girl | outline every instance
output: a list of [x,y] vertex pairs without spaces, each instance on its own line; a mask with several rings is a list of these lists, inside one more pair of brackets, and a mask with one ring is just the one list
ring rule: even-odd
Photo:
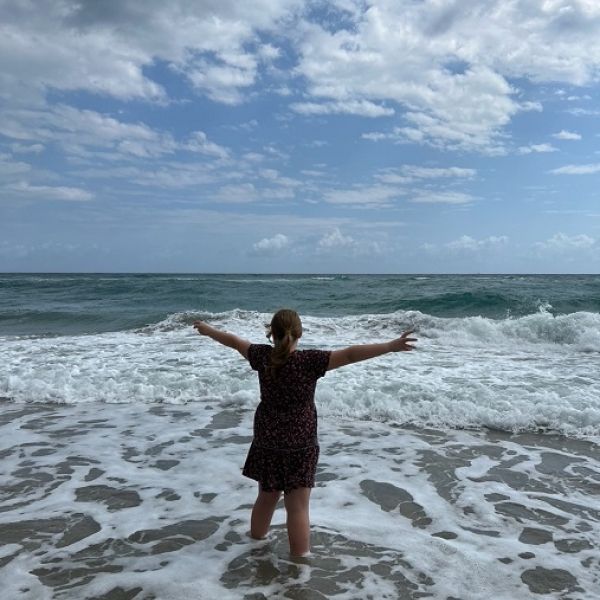
[[243,470],[244,475],[258,482],[258,495],[251,514],[251,537],[262,540],[267,534],[276,505],[283,490],[289,543],[292,556],[305,556],[310,552],[309,497],[314,484],[319,451],[317,436],[317,419],[314,395],[317,379],[325,375],[326,371],[392,352],[412,350],[415,338],[407,337],[413,332],[405,332],[399,338],[383,343],[352,346],[336,351],[310,350],[295,350],[302,335],[302,326],[298,314],[294,310],[282,309],[273,316],[266,335],[275,345],[253,344],[235,335],[218,330],[201,321],[194,322],[193,326],[199,333],[236,350],[249,361],[251,368],[258,371],[261,399],[254,417],[254,437]]

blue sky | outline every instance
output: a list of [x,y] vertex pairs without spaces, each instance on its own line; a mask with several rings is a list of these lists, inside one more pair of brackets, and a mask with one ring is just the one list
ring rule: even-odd
[[327,2],[290,0],[106,1],[0,2],[0,271],[301,272],[483,272],[598,273],[600,269],[600,3],[595,0],[340,0]]

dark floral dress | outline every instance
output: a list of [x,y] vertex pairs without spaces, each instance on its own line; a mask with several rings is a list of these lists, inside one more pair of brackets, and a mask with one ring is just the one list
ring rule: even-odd
[[315,476],[319,453],[317,433],[317,414],[314,398],[317,379],[325,375],[329,361],[330,351],[306,350],[294,351],[279,371],[276,377],[272,377],[267,370],[272,349],[271,345],[251,344],[248,350],[248,359],[252,368],[258,372],[261,396],[254,418],[254,437],[243,470],[243,475],[258,481],[263,491],[282,490],[286,492],[302,487],[314,487]]

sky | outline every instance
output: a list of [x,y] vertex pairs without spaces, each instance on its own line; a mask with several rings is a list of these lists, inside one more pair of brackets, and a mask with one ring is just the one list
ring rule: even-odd
[[0,0],[0,271],[31,272],[416,273],[600,273],[600,1],[596,0],[181,0]]

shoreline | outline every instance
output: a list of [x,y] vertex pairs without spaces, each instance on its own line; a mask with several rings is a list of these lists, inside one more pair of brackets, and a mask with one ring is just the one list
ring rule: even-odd
[[3,401],[0,420],[2,461],[5,481],[0,507],[0,585],[10,599],[75,598],[114,599],[147,598],[264,598],[278,595],[293,598],[365,598],[375,593],[378,598],[457,597],[508,600],[545,597],[591,600],[600,582],[600,464],[597,442],[549,434],[456,430],[392,426],[377,421],[361,422],[320,417],[321,458],[311,504],[313,556],[301,563],[288,558],[283,509],[277,509],[269,539],[256,543],[247,537],[249,511],[255,496],[255,484],[239,473],[251,438],[252,413],[229,401],[179,405],[155,404],[19,404]]

